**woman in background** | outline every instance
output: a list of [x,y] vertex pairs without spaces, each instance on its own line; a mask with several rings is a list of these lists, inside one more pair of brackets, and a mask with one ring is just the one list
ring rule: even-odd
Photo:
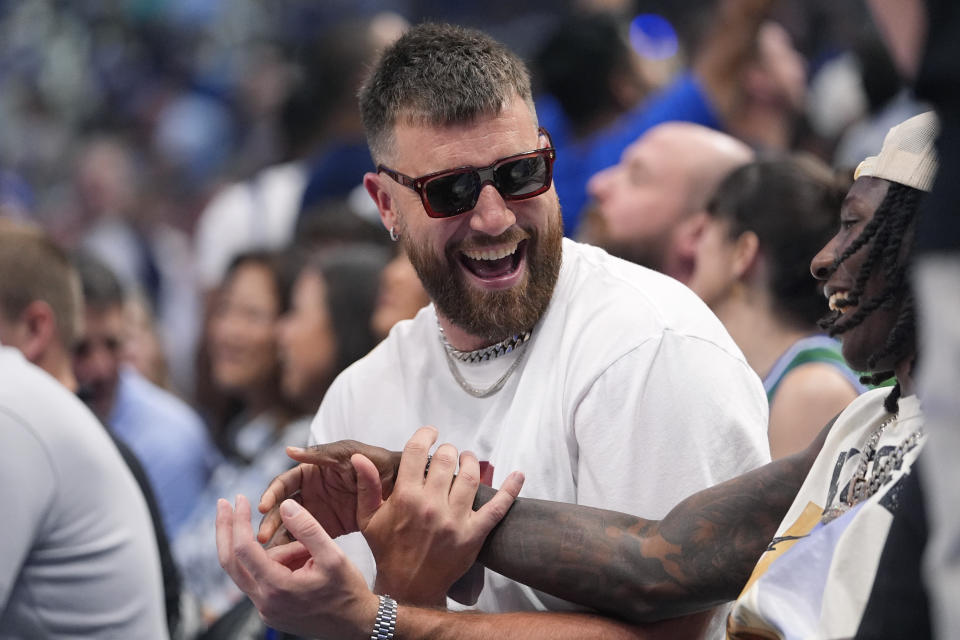
[[[214,537],[217,498],[240,493],[256,494],[294,462],[284,453],[287,445],[302,446],[307,443],[310,422],[327,388],[339,372],[364,355],[377,343],[369,327],[379,278],[387,257],[381,248],[353,245],[318,251],[306,258],[291,257],[288,264],[270,272],[263,267],[279,263],[261,253],[242,260],[225,292],[227,296],[211,324],[211,357],[215,379],[237,383],[242,379],[272,381],[259,392],[270,390],[283,400],[283,407],[297,406],[301,418],[281,424],[275,420],[282,413],[268,410],[260,416],[274,418],[274,431],[264,432],[265,418],[258,427],[242,427],[235,433],[239,450],[248,454],[243,458],[233,457],[218,467],[183,532],[173,547],[184,574],[186,587],[198,598],[205,623],[211,623],[232,608],[242,595],[219,566]],[[285,310],[281,316],[268,314],[268,274],[295,273],[297,264],[302,264],[291,288],[277,288],[291,292],[289,305],[286,300],[272,307]],[[217,626],[213,637],[237,637],[225,632],[222,625],[233,625],[239,611]],[[245,323],[257,325],[257,331],[241,331],[229,323],[244,324],[242,316],[249,316]],[[243,264],[257,269],[244,272]]]
[[354,245],[321,250],[308,258],[294,282],[291,309],[282,317],[279,327],[278,343],[282,367],[282,389],[301,409],[311,414],[315,413],[329,385],[342,370],[369,352],[380,338],[373,332],[371,320],[378,294],[378,286],[388,256],[385,250],[373,245]]
[[689,285],[716,313],[764,383],[770,405],[769,434],[772,458],[776,459],[804,449],[824,425],[865,389],[844,361],[837,341],[818,330],[817,321],[823,314],[823,296],[807,270],[811,259],[833,234],[845,189],[826,166],[810,157],[758,160],[736,170],[722,182],[707,209],[712,216],[699,242],[695,270]]
[[379,339],[385,338],[393,326],[401,320],[413,318],[421,308],[429,304],[430,300],[414,268],[402,248],[399,248],[396,254],[383,271],[380,279],[379,292],[371,321],[372,329]]
[[206,360],[206,388],[198,394],[199,406],[206,416],[225,459],[215,469],[207,486],[173,543],[174,554],[184,579],[184,587],[198,602],[202,626],[219,617],[238,597],[231,585],[225,584],[212,541],[215,501],[218,496],[246,489],[281,472],[289,465],[269,453],[278,446],[282,452],[284,444],[306,444],[310,419],[283,395],[281,387],[281,369],[276,336],[280,316],[288,310],[293,269],[275,253],[257,250],[238,255],[228,268],[214,301],[201,354]]

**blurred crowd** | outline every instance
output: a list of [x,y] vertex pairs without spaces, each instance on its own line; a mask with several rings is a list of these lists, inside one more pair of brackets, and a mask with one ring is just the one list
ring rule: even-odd
[[[307,443],[311,418],[333,378],[429,301],[411,264],[389,237],[361,183],[364,172],[373,170],[356,107],[356,87],[378,53],[412,24],[427,18],[480,27],[523,56],[532,69],[538,115],[558,152],[554,174],[567,234],[669,274],[690,285],[719,316],[759,374],[770,370],[781,351],[752,341],[760,325],[796,341],[814,334],[823,303],[804,266],[832,234],[840,200],[858,161],[878,151],[889,127],[927,109],[904,89],[863,2],[782,0],[768,14],[721,0],[572,0],[457,4],[423,0],[312,1],[308,0],[0,0],[0,216],[40,227],[71,256],[84,291],[83,323],[69,346],[78,395],[140,461],[156,500],[178,615],[169,624],[182,637],[198,633],[232,608],[241,594],[219,568],[213,534],[216,498],[242,493],[253,497],[290,464],[283,445]],[[774,457],[803,449],[822,425],[863,388],[855,375],[837,365],[837,394],[801,426],[790,421],[796,407],[770,411]],[[778,276],[759,283],[741,264],[754,264],[758,254]],[[775,210],[797,226],[768,224]]]
[[[923,110],[903,89],[862,3],[781,1],[757,33],[721,14],[720,3],[615,2],[497,3],[483,10],[419,1],[341,3],[176,1],[58,2],[54,0],[0,2],[0,207],[6,215],[37,221],[67,248],[83,247],[100,256],[135,293],[142,312],[131,358],[155,369],[149,375],[191,400],[196,388],[195,353],[202,330],[206,295],[217,287],[234,255],[250,248],[279,249],[306,235],[379,234],[375,208],[359,187],[361,173],[372,168],[360,128],[354,95],[361,75],[378,50],[411,23],[428,17],[481,27],[527,58],[534,71],[539,116],[560,152],[556,172],[567,235],[596,240],[610,222],[590,214],[589,176],[616,163],[622,152],[650,123],[650,110],[660,108],[659,119],[690,120],[726,131],[762,150],[807,150],[836,168],[850,168],[878,145],[889,126]],[[691,74],[705,84],[713,105],[693,112],[671,99],[655,103]],[[730,56],[737,58],[721,69],[710,68]]]

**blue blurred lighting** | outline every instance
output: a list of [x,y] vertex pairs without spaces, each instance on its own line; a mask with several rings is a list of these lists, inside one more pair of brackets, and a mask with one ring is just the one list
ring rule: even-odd
[[629,37],[632,48],[640,55],[645,58],[656,60],[666,59],[675,56],[678,50],[678,38],[675,30],[669,21],[661,15],[648,13],[638,15],[630,22]]

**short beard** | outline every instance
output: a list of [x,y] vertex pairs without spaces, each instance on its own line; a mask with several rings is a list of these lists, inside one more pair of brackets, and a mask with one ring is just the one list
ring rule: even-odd
[[[461,329],[492,344],[506,338],[532,329],[548,307],[558,277],[561,261],[563,230],[558,210],[553,220],[547,224],[542,236],[536,229],[524,229],[527,235],[525,256],[527,272],[519,283],[509,289],[492,291],[481,290],[468,284],[455,248],[448,247],[442,258],[438,258],[429,248],[413,241],[403,234],[405,250],[423,285],[439,313]],[[509,240],[514,235],[509,232],[500,238]]]

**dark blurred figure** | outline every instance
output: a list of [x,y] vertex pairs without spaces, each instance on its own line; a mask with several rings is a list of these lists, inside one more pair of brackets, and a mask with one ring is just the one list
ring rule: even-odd
[[876,154],[880,149],[887,130],[901,122],[930,108],[918,101],[900,77],[886,48],[875,28],[871,26],[863,31],[855,43],[853,52],[859,68],[862,89],[867,101],[867,111],[863,117],[848,127],[840,138],[831,163],[838,168],[854,168],[863,158]]
[[374,244],[385,247],[391,244],[388,236],[377,218],[370,219],[365,208],[358,211],[358,207],[366,207],[369,199],[360,205],[357,198],[351,198],[326,200],[313,206],[298,219],[294,235],[296,239],[295,246],[312,250],[342,245],[363,244]]
[[[596,131],[578,140],[565,135],[557,137],[558,155],[554,170],[554,177],[564,217],[565,233],[575,237],[588,201],[586,183],[592,175],[617,163],[627,147],[654,126],[669,121],[686,121],[729,132],[754,147],[785,149],[791,142],[794,125],[802,106],[805,87],[805,65],[782,26],[767,20],[772,0],[719,0],[703,10],[709,17],[704,37],[690,51],[690,67],[677,75],[668,85],[646,96],[635,105],[611,119],[613,105],[626,104],[631,98],[638,75],[628,82],[618,80],[630,67],[619,61],[623,55],[608,57],[609,67],[597,69],[596,74],[606,78],[598,83],[592,74],[584,75],[580,65],[561,83],[552,81],[567,94],[575,93],[574,84],[584,87],[584,101],[594,98],[588,90],[601,91],[600,95],[615,96],[620,102],[599,98],[597,104],[606,106],[594,112]],[[616,43],[609,43],[609,51],[618,50]]]
[[583,139],[611,124],[617,118],[637,105],[647,92],[636,54],[632,51],[616,18],[609,13],[571,14],[559,24],[537,53],[534,62],[534,77],[542,88],[558,101],[568,121],[569,133],[573,140]]

